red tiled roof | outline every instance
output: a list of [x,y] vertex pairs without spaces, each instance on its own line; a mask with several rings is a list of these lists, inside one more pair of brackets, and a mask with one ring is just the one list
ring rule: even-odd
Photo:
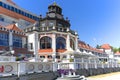
[[108,44],[104,44],[100,47],[103,49],[111,49],[111,46]]
[[7,29],[16,31],[20,32],[24,32],[22,30],[18,28],[15,24],[11,24],[11,25],[6,26]]
[[118,51],[114,54],[120,54],[120,52]]
[[100,50],[92,47],[88,44],[87,44],[84,42],[83,41],[79,41],[78,43],[78,47],[92,51],[99,52],[99,53],[103,53],[104,52]]

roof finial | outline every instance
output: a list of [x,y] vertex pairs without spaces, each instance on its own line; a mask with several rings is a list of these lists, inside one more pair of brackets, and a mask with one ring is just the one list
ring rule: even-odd
[[53,5],[57,5],[56,1],[54,0],[54,1]]

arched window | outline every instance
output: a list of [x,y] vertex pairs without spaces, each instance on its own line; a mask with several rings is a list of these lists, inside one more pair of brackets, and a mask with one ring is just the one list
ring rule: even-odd
[[74,51],[75,49],[75,47],[74,42],[71,38],[70,41],[70,46]]
[[56,49],[65,49],[66,47],[66,40],[62,37],[58,37],[56,40]]
[[44,36],[46,37],[42,37],[40,40],[40,49],[50,49],[51,47],[52,39],[50,37]]

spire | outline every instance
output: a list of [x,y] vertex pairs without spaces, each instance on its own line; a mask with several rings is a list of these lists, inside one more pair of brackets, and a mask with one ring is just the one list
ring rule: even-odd
[[53,5],[57,5],[57,4],[54,0]]

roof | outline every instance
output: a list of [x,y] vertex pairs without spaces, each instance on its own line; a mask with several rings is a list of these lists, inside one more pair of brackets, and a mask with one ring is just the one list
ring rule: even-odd
[[78,47],[88,50],[97,52],[102,53],[104,52],[100,50],[92,47],[90,45],[85,43],[86,42],[80,41],[78,43]]
[[55,1],[54,3],[48,6],[48,7],[55,6],[61,8]]
[[120,55],[120,52],[118,51],[114,54],[119,55]]
[[12,24],[5,27],[7,28],[7,29],[16,31],[20,32],[24,32],[14,24]]
[[102,47],[100,48],[105,49],[111,49],[111,46],[108,44],[104,44],[100,46]]
[[13,5],[17,5],[11,0],[5,0],[8,2]]

